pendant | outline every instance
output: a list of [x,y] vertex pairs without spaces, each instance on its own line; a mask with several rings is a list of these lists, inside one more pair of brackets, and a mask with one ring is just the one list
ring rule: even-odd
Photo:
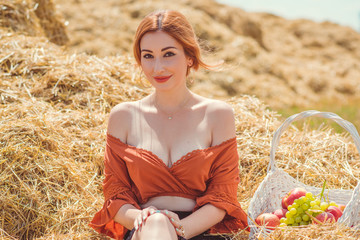
[[169,116],[168,119],[171,120],[172,120],[172,116]]

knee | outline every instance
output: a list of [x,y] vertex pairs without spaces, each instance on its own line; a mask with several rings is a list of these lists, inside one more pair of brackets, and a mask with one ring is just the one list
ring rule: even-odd
[[157,213],[150,215],[147,219],[144,225],[148,224],[149,225],[164,226],[170,224],[171,224],[168,218],[168,217],[161,213]]

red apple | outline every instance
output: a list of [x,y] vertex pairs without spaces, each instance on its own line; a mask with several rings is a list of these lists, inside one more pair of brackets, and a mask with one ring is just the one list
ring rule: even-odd
[[268,229],[274,230],[273,229],[280,225],[280,221],[278,217],[275,215],[271,213],[263,213],[258,216],[255,221],[258,225],[263,226],[264,226]]
[[341,209],[335,206],[329,206],[327,210],[325,211],[331,213],[335,218],[336,221],[338,221],[338,220],[342,215],[342,211],[340,210]]
[[347,205],[339,204],[338,207],[343,213],[344,211],[344,210],[346,206]]
[[303,196],[305,196],[307,191],[303,188],[294,188],[283,197],[282,202],[282,208],[287,209],[288,206],[293,204],[294,200],[295,200]]
[[278,209],[274,211],[273,214],[276,215],[280,220],[282,217],[286,218],[286,212],[289,210],[285,209]]
[[324,212],[320,214],[315,217],[315,220],[313,220],[313,223],[317,224],[322,223],[328,222],[332,223],[336,221],[334,215],[328,212]]

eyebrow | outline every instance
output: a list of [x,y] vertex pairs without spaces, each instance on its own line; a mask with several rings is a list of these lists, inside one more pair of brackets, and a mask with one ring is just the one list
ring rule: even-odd
[[[178,49],[176,47],[170,46],[168,47],[164,47],[166,48],[161,49],[161,51],[165,51],[169,49],[173,49],[171,48]],[[145,51],[148,52],[153,52],[153,51],[146,49],[142,49],[141,52]]]

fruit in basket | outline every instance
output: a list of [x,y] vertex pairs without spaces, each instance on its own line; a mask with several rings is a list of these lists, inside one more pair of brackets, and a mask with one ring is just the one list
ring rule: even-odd
[[339,204],[338,207],[343,213],[344,211],[344,210],[346,206],[347,205]]
[[285,219],[286,215],[286,211],[287,212],[289,211],[286,209],[278,209],[274,211],[273,214],[275,215],[280,219],[284,217]]
[[320,206],[321,210],[326,211],[328,209],[329,205],[329,203],[325,202],[321,202]]
[[261,226],[265,226],[267,229],[271,229],[272,230],[279,226],[280,225],[280,221],[278,217],[275,215],[271,213],[262,213],[264,214],[260,214],[255,220],[256,223]]
[[314,219],[313,222],[315,224],[323,223],[327,223],[329,222],[331,223],[336,222],[334,215],[328,212],[324,212],[320,214],[315,217],[315,221]]
[[342,216],[342,212],[338,207],[334,206],[329,206],[327,210],[325,211],[331,213],[333,215],[334,215],[336,221],[338,221],[338,219]]
[[285,209],[289,208],[287,207],[293,204],[296,199],[298,199],[303,196],[306,196],[307,191],[303,188],[297,187],[299,188],[295,188],[288,192],[282,199],[282,207]]
[[307,192],[304,188],[294,188],[283,197],[281,202],[282,206],[287,208],[288,211],[285,213],[285,217],[280,219],[281,226],[294,226],[307,225],[311,223],[317,224],[327,222],[336,222],[342,215],[342,209],[344,209],[346,205],[338,205],[335,201],[330,201],[324,197],[324,193],[326,185],[326,181],[324,181],[323,187],[321,193],[315,197],[311,192]]

